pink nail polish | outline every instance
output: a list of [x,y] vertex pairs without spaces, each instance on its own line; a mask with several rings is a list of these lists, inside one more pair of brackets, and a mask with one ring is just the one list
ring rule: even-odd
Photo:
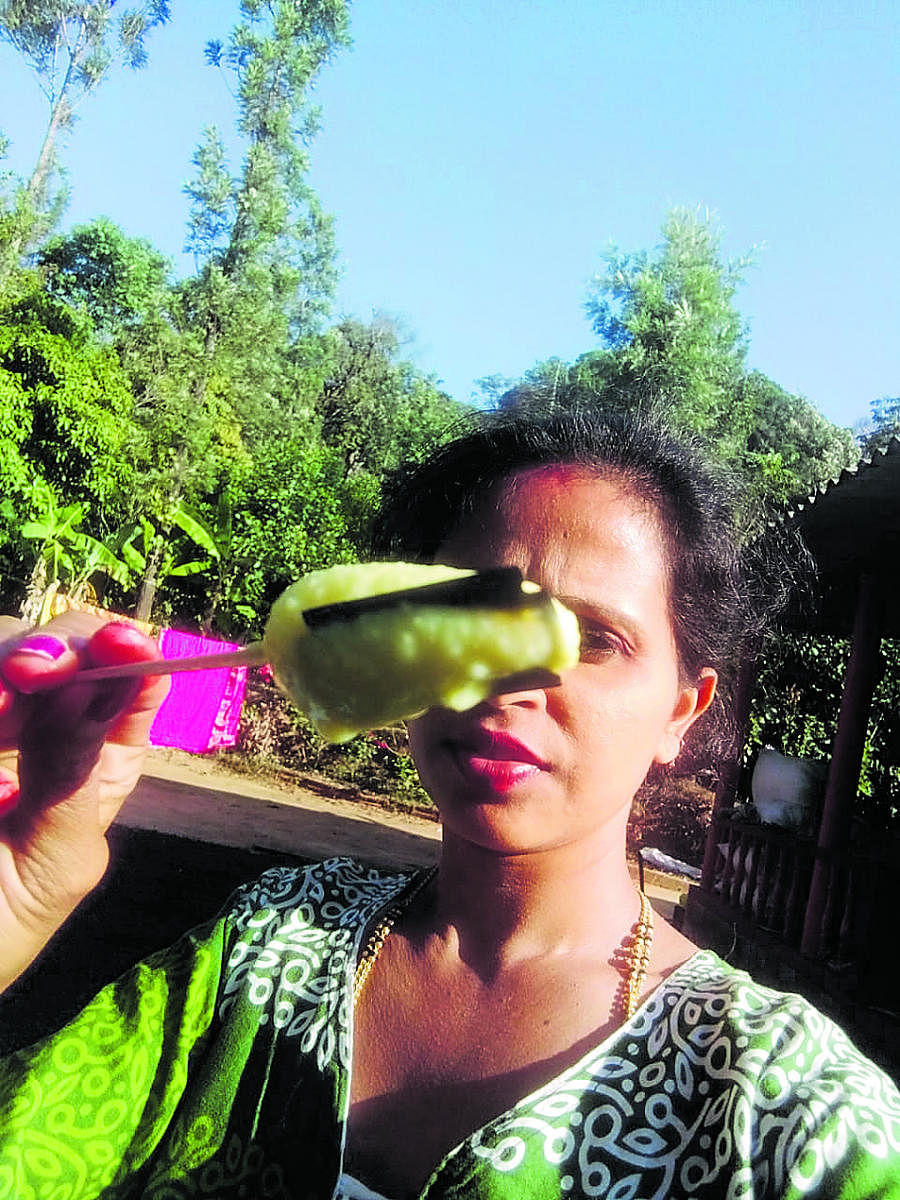
[[19,789],[16,783],[4,780],[0,782],[0,817],[4,816],[11,811],[17,806],[19,798]]
[[35,655],[51,661],[56,661],[69,649],[64,642],[54,636],[43,634],[35,634],[23,641],[15,650],[16,654],[26,653]]

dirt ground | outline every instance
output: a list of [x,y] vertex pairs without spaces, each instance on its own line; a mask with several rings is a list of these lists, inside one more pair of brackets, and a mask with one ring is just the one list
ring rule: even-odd
[[390,809],[361,797],[351,786],[307,776],[298,782],[270,781],[234,772],[216,759],[157,749],[150,754],[142,780],[120,814],[119,824],[128,828],[143,829],[246,850],[278,851],[310,860],[344,853],[382,866],[427,866],[437,862],[441,830],[435,820]]
[[[272,865],[307,862],[335,855],[349,855],[382,867],[428,866],[438,860],[441,828],[433,819],[396,812],[354,796],[351,788],[312,778],[295,783],[268,782],[233,772],[215,761],[170,751],[154,751],[134,795],[127,802],[110,834],[110,867],[101,886],[70,919],[36,963],[0,999],[0,1052],[26,1045],[63,1024],[101,988],[146,955],[171,943],[184,931],[214,915],[236,887]],[[670,918],[688,883],[647,872],[644,885],[658,913]]]

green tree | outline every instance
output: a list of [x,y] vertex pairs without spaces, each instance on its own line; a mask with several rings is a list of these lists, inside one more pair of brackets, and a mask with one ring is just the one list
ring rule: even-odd
[[325,352],[324,377],[316,405],[324,442],[339,451],[349,474],[364,470],[377,476],[395,466],[403,457],[414,456],[435,442],[464,409],[409,363],[395,360],[400,346],[396,325],[385,318],[377,318],[368,324],[346,319],[324,336]]
[[319,70],[348,39],[346,0],[310,0],[300,6],[288,0],[241,0],[242,20],[233,28],[227,47],[217,40],[207,45],[207,60],[231,77],[238,107],[237,128],[247,148],[239,174],[231,175],[218,131],[208,128],[195,156],[196,176],[185,188],[192,202],[186,248],[194,254],[199,274],[185,286],[185,306],[193,325],[202,331],[207,364],[224,345],[234,352],[250,345],[284,345],[289,331],[295,336],[313,331],[329,305],[336,281],[332,225],[308,180],[308,147],[318,127],[319,111],[309,100]]
[[49,106],[48,122],[31,175],[15,196],[15,218],[8,239],[0,251],[0,287],[28,245],[52,226],[53,203],[51,197],[53,178],[57,170],[59,143],[75,122],[77,108],[94,91],[118,62],[137,69],[147,62],[146,39],[151,29],[169,20],[168,0],[149,0],[129,10],[116,12],[117,0],[0,0],[0,37],[21,54],[32,69]]
[[114,350],[95,341],[89,317],[34,289],[34,279],[32,291],[0,310],[0,482],[3,492],[0,508],[0,571],[3,581],[3,598],[8,608],[19,604],[26,590],[34,600],[39,581],[25,561],[29,556],[21,533],[24,520],[42,521],[51,510],[69,507],[80,512],[77,535],[69,550],[78,550],[78,564],[91,549],[91,537],[101,543],[127,511],[135,492],[134,466],[130,449],[133,436],[133,396]]
[[[133,487],[133,475],[128,453],[134,400],[115,352],[93,341],[90,320],[50,297],[35,294],[0,312],[0,393],[6,410],[0,417],[0,432],[7,431],[9,459],[5,469],[23,479],[35,472],[70,502],[84,499],[114,522],[123,498]],[[17,457],[29,465],[15,465]]]
[[858,451],[850,431],[837,426],[825,418],[803,397],[788,392],[758,371],[746,375],[740,384],[744,406],[752,413],[752,426],[739,464],[750,478],[759,477],[762,489],[772,501],[786,501],[807,494],[817,485],[836,479],[844,469],[854,466],[858,460]]
[[569,364],[554,358],[538,364],[511,387],[496,379],[481,381],[484,392],[502,407],[533,404],[560,408],[596,403],[608,406],[646,404],[663,409],[673,423],[697,435],[750,482],[753,498],[777,502],[796,497],[853,465],[858,457],[851,434],[823,418],[805,398],[790,393],[760,373],[746,368],[747,337],[745,324],[735,304],[735,293],[750,260],[722,261],[718,230],[710,217],[675,209],[664,222],[662,243],[652,252],[610,253],[606,273],[595,280],[587,311],[604,345]]
[[179,285],[172,297],[170,322],[150,329],[146,322],[130,331],[123,354],[133,378],[148,467],[146,493],[157,536],[148,552],[141,610],[151,604],[173,517],[182,505],[229,493],[231,477],[251,454],[304,409],[293,397],[304,390],[305,377],[296,343],[311,334],[334,286],[332,227],[307,180],[308,147],[318,116],[308,97],[319,70],[347,39],[347,7],[343,0],[314,0],[300,5],[288,0],[242,0],[241,15],[226,47],[216,41],[207,47],[207,60],[230,77],[238,108],[237,126],[247,148],[240,170],[232,175],[217,131],[208,129],[194,159],[198,174],[186,189],[192,201],[186,247],[195,254],[196,274]]
[[108,218],[101,217],[88,224],[76,226],[69,233],[50,239],[38,253],[37,262],[44,272],[46,291],[64,303],[87,312],[97,332],[109,339],[141,324],[154,324],[162,319],[170,302],[169,263],[147,240],[128,236]]
[[306,572],[338,562],[355,560],[356,549],[349,531],[350,520],[358,515],[359,495],[346,479],[340,453],[323,445],[316,436],[299,430],[286,437],[271,440],[259,447],[255,457],[233,472],[225,485],[228,490],[208,499],[206,525],[218,549],[217,580],[206,576],[183,581],[179,591],[183,614],[223,633],[260,636],[272,603],[286,586]]
[[734,304],[735,293],[751,260],[748,256],[727,263],[721,259],[719,231],[711,216],[675,208],[667,216],[662,229],[663,239],[655,251],[626,254],[614,248],[607,256],[607,270],[595,279],[585,308],[607,354],[592,358],[591,372],[607,392],[652,400],[663,399],[673,420],[718,442],[740,446],[749,431],[752,411],[740,401],[740,383],[744,374],[747,345],[746,327]]
[[626,402],[620,389],[614,386],[617,370],[615,356],[606,350],[586,352],[571,365],[558,358],[553,358],[539,363],[524,373],[519,381],[505,380],[497,375],[478,381],[482,394],[488,401],[502,408],[510,408],[525,405],[534,405],[543,409],[564,409],[577,404],[601,403],[612,406]]

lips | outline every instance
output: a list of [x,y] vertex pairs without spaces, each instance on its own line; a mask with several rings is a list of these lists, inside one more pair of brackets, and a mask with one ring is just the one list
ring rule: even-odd
[[457,742],[454,747],[455,757],[461,771],[472,780],[499,792],[505,792],[519,783],[549,769],[549,764],[527,745],[505,731],[495,731],[479,728]]

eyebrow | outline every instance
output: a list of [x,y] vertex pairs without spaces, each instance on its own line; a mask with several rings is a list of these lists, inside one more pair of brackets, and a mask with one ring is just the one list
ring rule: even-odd
[[558,595],[557,599],[566,607],[590,620],[595,619],[620,629],[637,649],[645,642],[645,634],[641,625],[622,611],[611,606],[591,601],[579,596],[565,595]]

